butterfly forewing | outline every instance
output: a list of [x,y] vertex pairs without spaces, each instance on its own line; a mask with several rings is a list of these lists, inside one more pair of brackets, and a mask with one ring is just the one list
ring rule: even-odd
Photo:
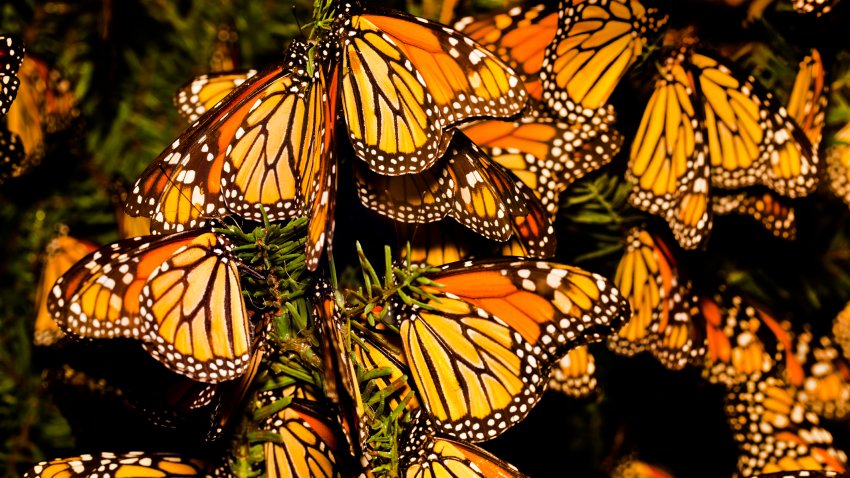
[[585,120],[589,117],[608,114],[605,109],[608,99],[627,70],[643,53],[651,35],[666,23],[666,17],[659,16],[656,9],[647,8],[636,0],[603,0],[599,1],[560,1],[558,9],[558,27],[554,40],[546,49],[541,72],[544,103],[561,117],[576,121]]
[[529,7],[515,7],[507,11],[473,17],[464,17],[455,23],[453,27],[495,54],[517,72],[528,78],[538,74],[542,64],[546,47],[551,43],[555,36],[558,16],[551,5],[539,4]]
[[550,354],[559,358],[571,347],[599,340],[619,329],[626,320],[630,306],[619,290],[603,277],[576,267],[546,261],[526,261],[506,258],[500,260],[459,262],[445,265],[432,279],[440,285],[435,290],[456,295],[503,320],[520,333],[527,342],[546,347]]

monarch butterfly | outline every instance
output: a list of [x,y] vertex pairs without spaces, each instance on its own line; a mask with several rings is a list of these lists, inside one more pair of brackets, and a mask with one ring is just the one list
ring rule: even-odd
[[408,226],[404,223],[394,224],[401,241],[407,240],[410,246],[410,255],[408,258],[406,246],[401,247],[402,257],[414,264],[426,264],[436,266],[471,258],[476,254],[483,256],[497,255],[506,256],[518,256],[543,259],[554,257],[557,246],[554,228],[548,214],[541,203],[528,188],[521,187],[528,214],[511,217],[511,237],[507,242],[501,243],[484,240],[453,221],[440,221],[433,223]]
[[143,236],[111,243],[86,256],[58,279],[52,289],[47,303],[48,311],[65,332],[79,337],[100,338],[126,337],[141,340],[145,350],[171,370],[202,382],[217,382],[234,378],[244,373],[249,366],[252,347],[250,328],[241,289],[237,265],[229,254],[232,245],[229,240],[208,229],[196,229],[163,236]]
[[421,287],[434,297],[422,298],[423,305],[393,304],[394,315],[398,324],[405,357],[422,406],[441,433],[464,440],[476,442],[497,436],[526,415],[542,394],[549,370],[556,360],[574,347],[602,339],[620,326],[628,304],[604,278],[577,268],[549,262],[504,260],[466,261],[444,265],[439,272],[428,277],[437,285]]
[[171,478],[190,476],[206,477],[212,476],[207,470],[208,466],[201,460],[184,457],[180,455],[169,453],[158,453],[136,451],[125,453],[103,452],[95,455],[86,454],[75,457],[40,462],[23,474],[24,478],[84,477],[115,476],[138,477],[145,476]]
[[335,303],[334,291],[326,281],[320,280],[315,286],[313,302],[313,319],[319,338],[322,351],[323,377],[323,387],[327,398],[336,405],[343,429],[347,438],[351,457],[362,457],[368,435],[364,427],[365,411],[356,372],[350,353],[350,343],[347,324],[342,323],[344,319],[340,310]]
[[782,195],[790,197],[805,196],[816,187],[818,155],[809,140],[781,106],[754,79],[735,72],[713,56],[682,47],[667,58],[640,124],[630,155],[626,178],[635,184],[629,200],[634,206],[665,218],[681,246],[690,250],[703,244],[711,228],[710,188],[715,187],[730,189],[762,184]]
[[316,402],[293,398],[291,403],[265,420],[262,427],[279,435],[280,441],[266,441],[263,446],[265,462],[266,477],[291,477],[310,476],[329,478],[339,476],[340,468],[337,455],[338,451],[337,440],[331,421],[319,407],[315,407]]
[[794,240],[796,236],[796,217],[795,210],[789,201],[769,191],[764,191],[740,190],[742,191],[724,192],[712,194],[712,210],[717,215],[736,213],[749,216],[760,223],[764,228],[778,238],[789,240]]
[[51,67],[43,60],[27,55],[21,63],[18,75],[21,81],[17,99],[9,108],[7,116],[8,129],[21,137],[29,162],[35,165],[43,154],[45,146],[45,135],[64,129],[78,113],[76,109],[76,100],[69,81],[56,69]]
[[373,172],[385,175],[397,175],[421,172],[431,167],[445,153],[452,135],[451,126],[476,117],[510,117],[520,112],[525,105],[527,94],[519,77],[495,55],[461,33],[429,20],[393,10],[366,11],[357,2],[345,2],[334,27],[340,59],[340,96],[348,134],[356,155],[365,161]]
[[526,116],[515,122],[488,120],[472,123],[460,129],[496,162],[509,169],[536,193],[542,204],[553,217],[557,212],[559,195],[573,182],[609,163],[619,150],[623,140],[623,136],[605,122],[598,124],[571,124],[544,117],[537,118]]
[[454,28],[462,32],[495,54],[522,76],[530,97],[539,101],[543,99],[538,76],[543,63],[545,50],[554,39],[558,24],[558,15],[552,5],[540,4],[525,8],[515,7],[505,12],[473,17],[464,17],[455,23]]
[[355,476],[353,470],[346,467],[352,465],[345,460],[345,453],[340,443],[348,439],[340,436],[339,422],[333,416],[333,412],[327,406],[327,402],[321,399],[322,391],[314,383],[302,381],[285,374],[275,376],[274,381],[284,386],[265,384],[266,389],[257,393],[255,415],[260,421],[260,429],[280,435],[280,440],[266,440],[263,446],[267,477],[302,476],[335,477],[340,476]]
[[640,228],[634,228],[628,234],[626,251],[619,263],[615,274],[614,283],[629,300],[633,310],[631,318],[617,334],[610,336],[607,342],[610,349],[620,354],[629,356],[648,349],[665,366],[672,369],[681,369],[687,364],[701,360],[705,352],[705,337],[703,320],[691,291],[691,282],[682,277],[671,251],[661,239]]
[[819,53],[817,49],[812,49],[799,64],[799,69],[792,88],[787,107],[788,115],[793,118],[809,139],[813,148],[816,152],[822,137],[822,129],[825,123],[825,113],[828,97],[828,85],[825,77],[826,73]]
[[809,325],[804,323],[804,330],[794,336],[794,354],[804,369],[804,375],[800,383],[792,383],[793,377],[785,379],[798,388],[797,398],[808,408],[822,418],[830,420],[842,420],[850,411],[850,364],[836,345],[828,335],[815,336],[811,331]]
[[588,346],[584,345],[573,348],[556,363],[549,376],[548,389],[560,392],[574,398],[581,398],[589,396],[597,390],[596,366],[595,359]]
[[636,0],[569,1],[561,0],[558,9],[558,25],[554,40],[546,49],[540,74],[544,103],[560,117],[567,118],[572,122],[587,121],[589,117],[611,115],[606,107],[608,99],[627,70],[644,52],[649,41],[649,36],[657,32],[667,21],[667,16],[660,16],[656,8],[647,8]]
[[195,78],[179,88],[174,98],[174,103],[181,117],[190,123],[194,123],[204,114],[210,110],[235,89],[247,80],[257,74],[257,70],[253,69],[246,70],[228,70],[216,73],[205,74]]
[[34,344],[48,346],[53,344],[65,335],[48,311],[48,297],[55,281],[76,263],[99,247],[92,243],[67,235],[67,227],[61,227],[58,235],[52,239],[46,248],[46,253],[36,296],[36,316],[34,330]]
[[781,370],[795,383],[799,383],[803,375],[802,366],[793,354],[792,337],[786,326],[782,325],[764,310],[753,305],[739,295],[726,296],[722,294],[714,298],[700,297],[700,308],[706,320],[707,346],[703,375],[712,383],[722,383],[729,386],[748,380],[756,380],[768,373],[778,374]]
[[747,380],[731,388],[725,398],[725,411],[740,451],[737,469],[740,476],[746,477],[786,470],[826,470],[845,472],[847,458],[844,452],[833,447],[833,434],[820,426],[817,415],[805,409],[804,405],[794,398],[793,389],[780,379],[766,375],[758,379]]
[[505,242],[512,234],[511,217],[527,214],[527,207],[518,199],[534,195],[523,193],[524,186],[502,167],[492,163],[479,148],[461,133],[456,133],[446,157],[430,169],[418,174],[395,177],[378,175],[363,167],[356,168],[357,191],[362,203],[374,211],[398,221],[412,223],[427,223],[437,221],[448,215],[475,232],[489,239]]
[[402,437],[403,446],[399,458],[399,466],[405,478],[434,478],[442,476],[460,476],[474,478],[496,477],[501,478],[525,478],[523,474],[512,465],[502,460],[483,449],[470,443],[438,435],[433,432],[433,426],[424,414],[419,413],[414,416],[411,424]]
[[25,52],[25,48],[23,42],[17,37],[6,34],[0,34],[0,116],[7,114],[9,107],[16,97],[20,83],[20,79],[16,76],[23,60]]
[[[151,231],[156,234],[200,226],[210,216],[220,216],[233,212],[247,219],[262,220],[262,208],[270,220],[280,220],[303,215],[310,217],[307,245],[307,265],[312,271],[316,268],[326,240],[329,248],[333,229],[333,206],[336,183],[336,165],[332,157],[333,127],[334,95],[327,96],[323,68],[316,68],[312,75],[306,74],[307,45],[293,40],[283,63],[269,68],[245,81],[185,132],[150,165],[136,182],[125,209],[130,215],[151,217]],[[335,88],[333,79],[330,88]]]

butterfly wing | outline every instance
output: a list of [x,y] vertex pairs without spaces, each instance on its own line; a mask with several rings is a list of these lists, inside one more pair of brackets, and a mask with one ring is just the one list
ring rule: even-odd
[[455,23],[454,28],[494,53],[514,70],[527,78],[534,77],[539,73],[547,46],[554,40],[559,18],[551,5],[539,4],[529,7],[516,7],[507,11],[473,17],[464,17]]
[[405,478],[467,477],[472,478],[525,478],[523,474],[512,465],[502,460],[483,449],[470,443],[435,434],[429,420],[423,415],[416,415],[413,422],[402,436],[402,450],[399,457],[399,466]]
[[787,113],[805,133],[816,152],[822,137],[822,130],[825,123],[825,113],[828,97],[828,85],[826,84],[825,71],[818,49],[812,49],[800,63],[799,70],[795,80],[787,106]]
[[567,354],[561,358],[553,368],[549,378],[548,389],[557,391],[573,398],[582,398],[590,396],[597,390],[596,362],[587,345],[573,348]]
[[804,375],[797,380],[792,376],[786,377],[786,381],[797,387],[796,398],[820,417],[829,420],[842,420],[850,411],[850,365],[839,348],[828,335],[816,336],[807,323],[805,329],[794,335],[794,354],[802,365]]
[[657,337],[662,318],[670,313],[667,300],[672,292],[673,272],[673,265],[669,263],[659,249],[655,238],[646,230],[635,228],[628,233],[625,252],[619,262],[615,273],[614,284],[630,302],[632,313],[628,322],[615,334],[608,339],[607,344],[610,349],[619,354],[629,356],[646,350]]
[[266,420],[263,427],[279,435],[280,441],[267,441],[263,446],[265,461],[266,477],[310,477],[332,478],[338,476],[339,472],[336,455],[337,449],[336,435],[330,425],[328,418],[312,408],[294,402]]
[[247,80],[185,132],[148,167],[137,181],[125,208],[130,215],[152,217],[152,231],[159,233],[196,227],[210,217],[223,216],[230,211],[248,219],[263,220],[259,208],[264,208],[270,220],[282,220],[302,215],[307,192],[314,179],[303,173],[315,170],[314,164],[321,159],[321,138],[324,133],[322,94],[318,74],[309,77],[304,70],[305,46],[294,41],[285,63],[267,69]]
[[446,157],[433,167],[421,173],[401,176],[384,176],[376,174],[361,166],[356,169],[358,185],[357,189],[361,202],[370,209],[397,221],[412,223],[427,223],[439,220],[447,215],[453,217],[466,227],[487,238],[498,241],[505,241],[511,236],[511,217],[527,213],[526,207],[516,199],[524,197],[517,182],[502,168],[492,163],[486,155],[466,137],[459,133],[455,137]]
[[228,256],[230,245],[225,239],[205,230],[192,230],[186,232],[163,236],[145,236],[119,241],[106,246],[85,257],[56,281],[48,301],[48,309],[62,329],[76,336],[92,338],[128,337],[141,340],[146,350],[171,370],[199,381],[214,382],[231,379],[244,373],[249,364],[251,335],[236,265]]
[[769,191],[760,192],[749,190],[739,190],[741,191],[723,192],[716,191],[712,198],[712,208],[714,213],[719,215],[734,213],[742,214],[751,217],[762,225],[765,229],[778,238],[789,240],[794,240],[796,236],[796,220],[795,209],[790,201]]
[[691,249],[699,247],[707,238],[711,228],[712,214],[709,199],[709,187],[708,146],[705,142],[702,123],[697,108],[693,78],[683,66],[684,52],[680,51],[667,59],[643,115],[635,140],[632,144],[626,177],[634,185],[628,200],[632,205],[640,209],[662,217],[667,221],[681,247]]
[[319,78],[323,93],[322,103],[324,108],[323,116],[324,121],[319,161],[307,161],[301,169],[302,181],[303,185],[310,184],[306,194],[307,200],[307,213],[309,220],[306,247],[306,264],[309,270],[316,270],[326,244],[328,255],[332,254],[332,241],[335,224],[335,209],[337,185],[336,138],[337,91],[339,75],[334,72],[330,73],[330,84],[325,88],[325,77],[320,68]]
[[15,134],[4,127],[0,127],[0,183],[11,177],[17,176],[21,174],[26,154],[23,143],[19,135]]
[[703,52],[692,52],[687,63],[695,78],[702,106],[712,185],[727,189],[762,184],[782,195],[790,197],[806,196],[817,185],[817,154],[803,130],[796,126],[784,108],[776,104],[776,99],[751,77],[735,72],[720,60]]
[[425,290],[454,295],[480,308],[506,322],[529,343],[546,347],[551,356],[562,357],[568,348],[599,340],[621,328],[631,307],[617,288],[600,275],[576,267],[545,261],[526,261],[515,258],[493,260],[464,261],[444,265],[432,279],[440,285]]
[[98,248],[94,244],[65,235],[60,235],[51,240],[46,249],[47,254],[45,258],[37,293],[36,308],[37,312],[34,329],[34,345],[52,345],[65,334],[54,320],[47,308],[48,297],[55,281],[80,260]]
[[48,478],[64,476],[75,477],[101,476],[106,471],[110,476],[155,476],[165,478],[173,478],[195,476],[207,476],[205,464],[199,460],[187,458],[176,454],[140,452],[117,453],[103,452],[96,455],[82,455],[75,457],[40,462],[31,469],[24,473],[24,478]]
[[362,13],[352,4],[346,4],[336,34],[342,39],[342,72],[341,87],[342,103],[349,135],[356,154],[376,173],[387,175],[410,174],[426,170],[442,156],[449,144],[452,134],[447,128],[454,124],[476,117],[507,117],[517,114],[524,107],[527,95],[519,77],[496,56],[467,37],[449,28],[426,19],[388,10],[377,13]]
[[365,411],[353,362],[351,358],[348,328],[334,300],[334,292],[326,282],[320,281],[316,287],[313,303],[313,319],[318,332],[322,351],[323,371],[323,386],[326,396],[338,409],[342,427],[349,441],[350,456],[359,458],[365,445],[366,431],[364,427]]
[[755,307],[739,295],[728,296],[721,294],[714,298],[700,297],[700,308],[706,323],[707,345],[703,374],[711,383],[723,383],[730,386],[749,380],[757,380],[766,373],[784,371],[791,376],[802,377],[801,365],[793,354],[792,340],[788,330],[764,311]]
[[666,21],[666,17],[659,16],[656,9],[648,8],[636,0],[571,1],[561,0],[558,9],[558,25],[554,40],[546,49],[540,76],[542,83],[544,103],[561,117],[576,120],[600,114],[608,115],[604,109],[610,96],[628,68],[642,55],[647,45],[649,35],[656,32]]
[[769,375],[757,380],[749,380],[730,389],[726,396],[726,414],[732,429],[734,438],[741,452],[738,463],[738,473],[743,477],[786,470],[828,470],[840,472],[846,471],[847,458],[844,452],[834,447],[832,434],[821,426],[816,415],[806,410],[802,403],[794,398],[793,389],[780,379]]
[[25,50],[23,42],[17,37],[4,34],[0,36],[0,116],[6,115],[10,106],[16,97],[20,81],[17,76],[18,71],[24,58]]
[[829,190],[846,204],[850,207],[850,122],[839,130],[835,135],[835,144],[830,145],[826,153],[828,185]]
[[174,103],[181,117],[190,123],[197,121],[201,116],[212,108],[237,87],[256,74],[257,70],[249,69],[250,70],[227,71],[199,76],[179,88],[174,98]]
[[624,138],[606,123],[596,125],[584,124],[570,124],[549,118],[526,117],[514,122],[488,120],[472,123],[460,129],[496,162],[509,169],[534,191],[549,214],[556,215],[559,194],[575,181],[609,163],[622,144]]
[[657,358],[662,365],[672,370],[680,370],[689,364],[702,365],[707,348],[706,329],[705,321],[698,305],[698,298],[692,293],[692,285],[690,281],[675,276],[671,286],[671,293],[667,300],[669,312],[667,318],[660,323],[657,339],[650,349],[653,356]]
[[799,13],[804,14],[815,13],[816,16],[820,16],[831,11],[835,0],[793,0],[792,3],[793,8]]
[[408,308],[399,307],[400,333],[408,364],[422,404],[434,421],[436,429],[464,440],[481,441],[493,438],[524,417],[539,399],[544,387],[543,378],[548,376],[548,367],[551,363],[545,352],[535,349],[504,321],[465,301],[441,295],[438,300],[427,301],[430,310],[415,306]]

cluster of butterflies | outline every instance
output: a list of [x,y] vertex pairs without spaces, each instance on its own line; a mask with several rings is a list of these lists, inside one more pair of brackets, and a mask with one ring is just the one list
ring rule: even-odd
[[[631,355],[647,350],[668,368],[702,365],[708,380],[728,387],[728,419],[742,450],[738,473],[748,477],[785,469],[844,471],[847,459],[817,420],[845,416],[850,388],[844,356],[826,339],[791,330],[740,297],[700,297],[678,269],[671,249],[645,230],[632,231],[614,280],[543,259],[556,255],[554,221],[560,193],[576,180],[610,163],[624,143],[609,99],[629,68],[645,57],[667,22],[666,16],[636,0],[574,0],[460,20],[451,28],[400,12],[334,1],[315,41],[292,40],[283,61],[266,69],[216,72],[186,83],[174,100],[190,125],[120,196],[123,239],[100,248],[62,235],[53,242],[41,289],[36,342],[47,346],[64,337],[133,340],[168,370],[200,385],[187,409],[206,406],[215,395],[235,409],[243,400],[268,346],[258,343],[264,330],[245,301],[236,241],[214,229],[214,220],[234,215],[244,221],[275,222],[307,216],[304,268],[314,272],[332,245],[338,178],[353,177],[358,198],[366,208],[401,223],[427,226],[449,217],[487,242],[494,253],[525,258],[464,260],[473,249],[432,239],[427,227],[413,227],[410,261],[442,265],[414,292],[416,303],[395,298],[382,305],[392,320],[385,330],[345,314],[329,285],[314,283],[311,314],[320,345],[324,376],[320,389],[292,385],[258,395],[262,408],[291,403],[264,416],[263,428],[282,437],[264,445],[267,476],[328,476],[369,473],[369,460],[377,455],[364,424],[372,417],[362,398],[358,376],[369,373],[393,410],[404,410],[413,418],[401,436],[398,463],[405,476],[523,476],[517,469],[475,445],[503,433],[526,416],[548,388],[583,397],[596,388],[590,343],[603,341],[616,353]],[[817,186],[818,154],[826,97],[824,70],[816,50],[804,59],[787,107],[727,61],[685,39],[671,43],[630,152],[626,176],[634,184],[631,205],[667,220],[681,248],[699,248],[708,240],[713,215],[743,210],[780,237],[793,238],[794,212],[782,199],[806,196]],[[169,477],[227,472],[177,454],[135,453],[82,456],[37,464],[26,476],[136,475],[148,471]],[[13,98],[24,49],[6,36],[2,105],[5,110]],[[231,410],[212,420],[221,429]]]
[[[629,234],[625,252],[618,265],[614,282],[633,307],[631,319],[605,343],[616,354],[628,356],[647,351],[668,369],[679,370],[689,365],[699,368],[707,382],[722,386],[725,392],[726,414],[740,451],[738,476],[755,476],[785,470],[827,470],[845,472],[848,458],[843,451],[834,447],[832,435],[818,423],[823,419],[833,421],[845,420],[850,412],[850,353],[845,352],[850,324],[845,310],[834,319],[833,331],[816,333],[807,325],[795,329],[789,320],[781,320],[751,299],[721,288],[714,295],[698,293],[662,239],[641,228],[634,228]],[[593,368],[572,371],[572,383],[593,383]],[[594,390],[583,385],[567,392],[576,396],[585,396]]]

